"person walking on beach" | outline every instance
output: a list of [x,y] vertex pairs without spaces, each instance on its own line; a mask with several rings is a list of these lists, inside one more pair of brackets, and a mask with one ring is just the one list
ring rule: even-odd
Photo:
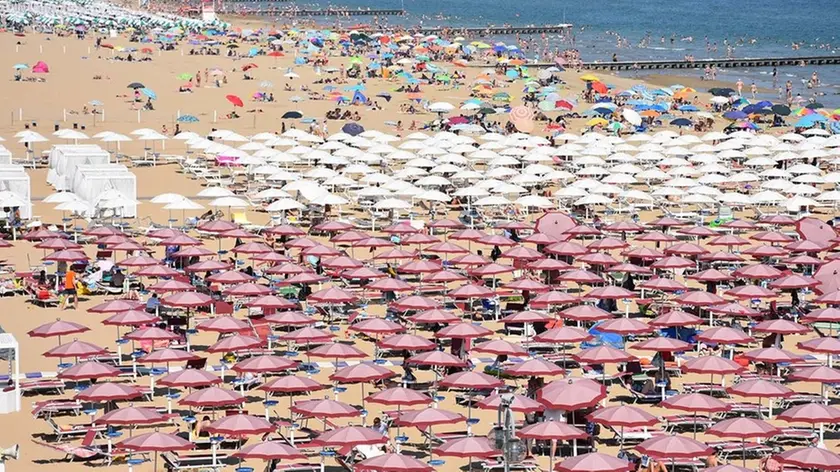
[[63,311],[66,307],[68,299],[73,298],[73,308],[74,310],[78,308],[78,296],[75,283],[76,279],[76,273],[72,269],[68,269],[65,274],[64,283],[64,289],[63,291],[64,297],[61,303],[60,310]]
[[741,81],[740,77],[736,83],[737,92],[740,97],[742,94],[743,84],[744,86],[742,79]]
[[757,87],[754,81],[753,81],[750,86],[751,96],[754,100],[755,99],[757,94]]

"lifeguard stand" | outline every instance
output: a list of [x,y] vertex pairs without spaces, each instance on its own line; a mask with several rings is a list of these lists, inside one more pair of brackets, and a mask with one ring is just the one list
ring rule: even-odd
[[0,414],[12,413],[21,410],[20,371],[19,363],[20,351],[19,344],[15,337],[9,333],[0,333],[0,352],[4,351],[9,352],[8,367],[9,376],[13,384],[13,388],[6,388],[0,389]]
[[206,0],[202,2],[201,17],[204,22],[214,22],[217,18],[215,12],[214,0],[210,0],[208,1]]

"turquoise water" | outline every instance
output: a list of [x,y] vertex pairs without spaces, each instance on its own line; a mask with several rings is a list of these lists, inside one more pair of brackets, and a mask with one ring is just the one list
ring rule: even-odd
[[[681,59],[689,54],[696,58],[727,57],[725,42],[733,46],[733,57],[767,57],[840,54],[840,0],[814,0],[807,2],[792,2],[780,0],[711,0],[701,1],[679,0],[592,0],[588,1],[538,0],[523,2],[495,0],[338,0],[332,4],[354,8],[406,8],[407,17],[388,17],[383,20],[393,24],[458,26],[515,25],[571,23],[575,25],[575,47],[580,50],[584,60],[610,60],[615,53],[622,60],[647,59]],[[788,67],[779,69],[778,82],[774,87],[769,70],[754,69],[720,71],[718,80],[743,80],[747,89],[753,80],[759,87],[776,89],[790,79],[796,92],[807,98],[815,91],[805,89],[804,83],[816,69],[824,85],[817,90],[819,102],[835,108],[840,106],[840,66],[826,66],[817,68]],[[570,46],[555,35],[547,38],[552,48]],[[372,17],[356,17],[342,20],[346,24],[373,22]],[[308,3],[307,7],[327,7],[327,3]],[[500,41],[514,42],[516,38],[499,37]],[[717,52],[707,50],[707,44],[717,46]],[[622,47],[617,47],[619,35],[623,41]],[[795,43],[800,46],[795,51],[791,45]],[[334,24],[335,18],[323,21]],[[692,72],[698,76],[703,72]]]

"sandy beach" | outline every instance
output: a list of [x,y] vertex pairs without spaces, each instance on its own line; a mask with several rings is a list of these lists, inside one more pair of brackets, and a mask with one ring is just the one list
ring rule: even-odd
[[[336,108],[336,103],[317,81],[327,78],[336,79],[343,74],[326,72],[326,68],[347,69],[352,59],[337,46],[328,45],[323,52],[327,62],[320,72],[310,65],[295,64],[295,59],[302,56],[299,48],[286,44],[283,56],[230,57],[209,55],[191,55],[190,50],[199,48],[182,40],[170,51],[161,51],[157,45],[148,45],[150,53],[134,52],[132,57],[143,61],[122,61],[129,53],[119,48],[146,46],[130,42],[127,33],[101,39],[110,47],[97,46],[93,33],[83,39],[27,32],[21,37],[8,32],[0,34],[0,63],[7,72],[6,82],[0,89],[0,136],[6,139],[1,144],[11,151],[15,163],[27,162],[26,148],[13,135],[26,129],[43,134],[50,141],[33,144],[34,154],[39,156],[56,144],[73,144],[72,140],[64,140],[53,135],[54,131],[67,128],[81,131],[90,136],[106,130],[127,135],[139,128],[147,128],[165,134],[169,140],[147,141],[140,139],[120,143],[115,162],[127,165],[136,178],[137,218],[128,221],[135,232],[133,238],[144,246],[151,257],[161,260],[166,256],[165,248],[144,233],[151,226],[166,227],[171,213],[150,200],[163,193],[177,193],[204,206],[200,211],[175,212],[176,224],[182,224],[181,216],[197,217],[209,208],[210,198],[198,194],[212,185],[186,170],[184,162],[201,154],[173,136],[176,126],[183,132],[192,132],[205,136],[216,130],[229,130],[246,137],[265,132],[279,135],[293,128],[328,136],[339,133],[348,120],[329,120],[323,125],[326,114]],[[423,85],[419,100],[410,100],[398,89],[406,84],[398,77],[364,79],[364,94],[371,99],[371,105],[344,106],[340,109],[360,114],[358,123],[366,130],[374,130],[396,136],[395,144],[421,128],[423,124],[441,118],[435,113],[423,110],[417,102],[430,103],[445,102],[456,106],[452,116],[462,113],[457,109],[473,97],[473,88],[480,76],[487,75],[485,68],[472,65],[456,68],[450,63],[437,64],[464,77],[448,85]],[[62,337],[62,342],[68,342],[75,338],[111,349],[116,347],[116,328],[100,323],[108,315],[87,312],[91,308],[117,296],[103,294],[82,296],[77,309],[60,310],[54,306],[46,308],[34,305],[28,295],[19,293],[0,298],[1,326],[4,331],[14,334],[21,346],[20,368],[23,373],[41,372],[54,373],[58,371],[57,359],[41,355],[58,344],[56,338],[37,338],[26,335],[31,329],[58,319],[88,326],[89,331]],[[21,411],[1,417],[5,428],[0,428],[0,448],[21,443],[21,458],[5,463],[8,471],[31,471],[44,464],[52,469],[73,472],[87,470],[99,462],[63,461],[64,454],[56,449],[39,445],[32,441],[45,441],[55,445],[49,425],[42,418],[33,418],[33,404],[44,400],[69,399],[76,394],[74,382],[69,381],[62,395],[27,395],[23,397]],[[712,95],[705,89],[735,86],[724,82],[705,82],[688,78],[663,75],[636,77],[596,74],[597,82],[580,80],[583,73],[569,68],[552,76],[557,79],[557,93],[563,100],[575,100],[574,112],[582,113],[594,106],[582,100],[589,82],[609,84],[614,92],[628,90],[642,84],[652,91],[678,83],[698,89],[687,98],[702,112],[710,112]],[[591,205],[594,211],[581,213],[582,224],[601,226],[611,222],[630,222],[635,215],[640,223],[648,223],[663,216],[662,207],[676,212],[684,210],[680,200],[684,196],[664,194],[664,204],[653,204],[622,214],[613,211],[614,205]],[[55,188],[47,183],[49,170],[42,166],[25,170],[31,181],[32,221],[40,221],[43,229],[51,226],[62,230],[66,214],[43,200],[55,192]],[[595,253],[624,262],[630,259],[622,254],[627,250],[644,248],[654,250],[676,242],[676,237],[664,243],[634,239],[643,231],[663,230],[670,235],[676,235],[681,226],[660,228],[652,225],[634,233],[609,232],[609,238],[599,230],[594,236],[575,237],[574,241],[584,246],[606,238],[615,240],[630,239],[630,245],[622,244]],[[675,292],[656,291],[656,310],[706,310],[678,301],[685,288],[702,292],[707,285],[686,276],[696,273],[701,264],[694,254],[690,267],[658,270],[659,275],[686,286]],[[345,384],[346,391],[335,391],[330,377],[337,369],[329,359],[318,359],[322,362],[317,372],[296,372],[300,377],[307,377],[330,387],[294,398],[296,402],[308,399],[336,399],[361,408],[360,384]],[[766,244],[750,238],[763,231],[783,233],[792,239],[779,245],[805,238],[790,225],[782,227],[765,223],[745,229],[714,229],[722,235],[736,235],[747,242],[742,246],[717,246],[708,244],[709,240],[680,235],[682,242],[691,242],[710,251],[739,251],[753,245]],[[15,240],[10,248],[0,249],[0,257],[10,269],[5,278],[13,279],[15,272],[27,272],[44,267],[41,259],[52,251],[37,248],[34,241]],[[347,329],[353,324],[347,320],[332,322],[319,316],[317,327],[326,330],[335,336],[334,340],[358,348],[370,359],[374,359],[375,338]],[[634,406],[659,418],[679,413],[655,403],[635,402],[627,388],[617,382],[610,386],[602,406],[614,407],[626,404]],[[374,418],[383,416],[394,407],[366,402],[367,417],[335,418],[329,427],[314,417],[301,423],[317,431],[329,430],[348,425],[371,424]],[[817,332],[809,325],[801,324],[808,327],[806,333],[785,335],[780,348],[796,355],[808,355],[808,365],[821,365],[826,359],[826,355],[804,350],[797,344],[827,335],[824,331]],[[203,233],[199,246],[216,253],[221,247],[225,252],[210,259],[233,258],[239,262],[233,270],[259,265],[245,254],[231,254],[236,238],[217,239]],[[528,346],[526,337],[510,333],[499,319],[478,309],[477,313],[482,319],[479,325],[491,331],[480,340],[503,339],[513,344]],[[218,333],[200,330],[189,337],[192,349],[207,360],[207,366],[221,366],[225,353],[210,353],[205,350],[220,339]],[[385,266],[372,257],[391,248],[355,248],[330,242],[329,237],[320,234],[310,238],[326,246],[346,250],[371,268],[386,270]],[[400,432],[408,437],[402,446],[404,454],[416,457],[425,462],[429,453],[419,428],[403,427]],[[505,213],[512,205],[490,206],[487,212],[496,211],[507,220],[519,221],[528,227],[523,233],[531,234],[531,228],[549,209],[533,209],[529,212]],[[476,421],[470,427],[477,438],[490,434],[497,417],[496,410],[471,407],[468,412]],[[666,130],[674,132],[674,138],[688,136],[699,137],[710,131],[719,132],[732,122],[715,111],[712,128],[702,132],[666,125],[648,130],[650,134]],[[522,196],[552,195],[589,176],[570,174],[571,178],[542,182],[539,188],[531,187]],[[615,301],[614,313],[617,320],[627,311],[640,323],[648,323],[653,316],[636,316],[641,309],[635,299],[645,295],[636,288],[632,297],[622,297]],[[523,104],[525,80],[507,81],[499,77],[493,93],[508,93],[511,97],[508,104],[515,107]],[[352,312],[361,319],[385,316],[387,307],[383,300],[372,298],[369,303],[352,302]],[[238,211],[251,225],[266,227],[278,223],[278,215],[268,213],[260,206]],[[541,280],[545,277],[541,270],[526,270],[516,260],[516,270],[504,271],[493,284],[503,285],[524,277]],[[133,89],[127,86],[136,81],[155,93],[154,110],[137,109]],[[602,425],[596,441],[597,451],[612,456],[618,455],[619,447],[607,425]],[[707,374],[686,373],[670,377],[669,391],[685,393],[684,385],[709,381]],[[23,76],[45,79],[38,82],[14,80],[14,64],[25,63],[30,68],[40,60],[49,65],[49,74],[38,74],[22,69]],[[247,390],[244,411],[258,417],[264,415],[263,390]],[[458,396],[455,391],[443,391],[437,409],[468,415],[465,404],[456,402]],[[649,337],[649,333],[625,337],[626,352],[648,362],[655,352],[629,347]],[[152,400],[121,401],[118,405],[166,408],[165,388],[159,387]],[[130,158],[144,155],[147,150],[174,157],[154,166],[133,165]],[[311,463],[323,463],[331,471],[342,470],[333,457],[319,455],[321,449],[313,447],[305,449]],[[790,305],[790,293],[780,289],[773,298],[758,298],[754,306],[769,313],[771,300],[782,305]],[[441,472],[452,472],[470,467],[465,457],[445,457],[445,462],[434,467]],[[820,382],[789,382],[784,378],[785,385],[800,394],[820,394]],[[574,262],[575,267],[596,271],[607,287],[617,288],[621,281],[609,275],[597,265]],[[287,421],[290,415],[287,398],[276,397],[279,402],[269,413],[272,420]],[[472,352],[467,355],[475,363],[474,370],[479,373],[495,361],[493,354]],[[593,287],[568,281],[557,282],[556,289],[576,295],[588,293]],[[835,216],[835,209],[828,202],[824,206],[806,205],[811,215],[824,221]],[[567,118],[565,132],[579,135],[593,117]],[[813,301],[817,296],[810,284],[802,295],[803,312],[827,306]],[[834,242],[824,246],[783,255],[811,255],[824,259],[833,252]],[[755,218],[757,213],[748,205],[734,205],[730,219],[746,220]],[[554,170],[579,170],[590,165],[569,165],[572,159],[563,159],[541,161]],[[837,166],[827,161],[837,157],[832,146],[826,152],[816,174],[824,177]],[[78,416],[56,416],[57,425],[90,424],[91,417],[83,413]],[[469,253],[488,255],[494,250],[494,244],[458,241],[463,246],[469,245]],[[158,429],[166,433],[187,432],[191,427],[179,417]],[[462,208],[447,203],[438,206],[437,219],[459,217]],[[399,364],[402,359],[398,353],[392,353],[383,364],[399,379],[404,373]],[[337,276],[312,285],[312,291],[350,285]],[[239,188],[267,187],[266,181],[253,182],[249,176],[237,174],[234,184]],[[427,224],[432,221],[427,209],[422,209],[410,197],[412,217]],[[354,204],[345,206],[343,217],[365,218],[370,210]],[[751,332],[757,339],[736,348],[739,357],[747,350],[762,348],[762,337],[768,334]],[[527,389],[528,377],[506,378],[506,384],[523,395]],[[544,138],[554,137],[555,131],[546,127],[547,122],[537,122],[530,135]],[[744,255],[743,260],[727,265],[714,265],[729,274],[736,267],[763,262]],[[115,381],[145,386],[150,382],[149,376],[123,375]],[[651,193],[662,187],[659,179],[653,185],[641,178],[630,188]],[[238,21],[233,26],[240,29],[273,28],[276,26],[250,20]],[[444,302],[448,292],[462,285],[461,281],[442,285],[441,292],[432,295],[439,302]],[[130,436],[155,431],[142,426],[133,432],[121,427],[122,435],[113,437],[115,443]],[[428,369],[415,369],[418,383],[436,381],[436,375]],[[752,188],[732,182],[732,187],[721,182],[720,187],[736,193],[755,194]],[[530,470],[549,470],[550,457],[543,454],[534,456],[535,467]],[[407,331],[434,340],[435,331],[410,324]],[[283,118],[284,113],[298,110],[304,118],[315,118],[317,129],[299,119]],[[220,87],[205,78],[205,71],[215,69],[223,71]],[[824,445],[828,451],[838,451],[838,435],[827,433]],[[772,259],[772,264],[800,273],[805,266],[780,262],[780,256]],[[801,183],[819,187],[820,193],[832,190],[835,184],[828,180]],[[708,206],[714,209],[703,214],[706,226],[716,220],[718,203]],[[507,112],[486,118],[504,128],[509,119]],[[234,374],[228,364],[222,388],[233,389]],[[682,363],[698,356],[695,344],[675,362]],[[308,263],[296,248],[282,251],[303,265]],[[258,471],[266,467],[262,460],[248,459],[242,464]],[[248,320],[248,309],[237,302],[234,318]],[[765,134],[776,137],[792,131],[790,127],[767,129]],[[353,79],[335,85],[344,96],[353,97],[344,87],[359,83]],[[465,423],[459,422],[434,428],[441,431],[465,429]],[[316,166],[301,163],[292,165],[290,170],[302,174]],[[742,466],[740,453],[732,452],[721,464],[728,462]],[[257,92],[272,93],[275,101],[257,101],[253,98]],[[715,382],[724,381],[728,387],[734,384],[739,375],[726,375],[723,379],[716,375]],[[722,438],[702,433],[695,435],[700,442],[716,442]],[[402,163],[376,168],[389,173],[396,173],[403,169]],[[94,241],[82,247],[87,256],[93,257],[98,251]],[[792,425],[775,417],[767,418],[767,423],[779,428]],[[138,472],[153,471],[153,461],[132,466]],[[827,384],[827,403],[836,404],[838,394]],[[689,177],[698,178],[711,172],[696,171],[705,163],[692,161],[695,172]],[[126,470],[129,466],[120,457],[108,470]],[[753,471],[759,467],[758,457],[752,456],[743,463]],[[96,140],[84,140],[84,144],[95,143],[116,152],[116,143],[103,143]],[[784,444],[785,449],[815,443],[815,437],[808,436],[804,443]],[[240,96],[245,106],[235,108],[226,96]],[[246,51],[253,45],[236,39],[236,52]],[[604,375],[618,374],[618,364],[608,363]],[[199,122],[190,123],[178,122],[178,116],[193,115]],[[420,290],[422,279],[415,281],[414,275],[400,274]],[[746,401],[756,402],[757,398],[731,396],[726,402]],[[570,369],[569,376],[580,377],[585,371],[579,366]],[[182,73],[202,77],[200,86],[195,80],[178,78]],[[265,232],[260,232],[256,239],[246,239],[244,243],[267,241]],[[753,303],[751,299],[726,296],[727,301],[740,300],[745,306]],[[191,412],[187,407],[176,405],[174,410],[185,417]],[[649,169],[670,170],[678,166],[652,164]],[[364,388],[366,396],[382,387],[366,384]],[[418,109],[418,113],[407,113],[402,110],[412,102]],[[298,346],[299,352],[293,359],[303,361],[305,346]],[[473,166],[483,172],[488,171],[492,166],[483,163]],[[195,322],[211,318],[210,313],[198,313]],[[465,183],[445,187],[453,192],[466,187]],[[487,227],[488,234],[502,235],[505,231]],[[748,362],[748,370],[741,375],[753,374],[757,366]],[[784,202],[778,202],[771,212],[784,211]],[[68,222],[86,229],[88,223],[83,220]],[[131,365],[130,357],[126,356],[118,361],[122,366]],[[370,234],[379,237],[390,238],[378,228]],[[752,285],[754,281],[745,276],[737,283]],[[739,318],[739,323],[750,329],[749,318]],[[222,175],[233,175],[235,169],[221,168]],[[471,321],[474,315],[459,311],[465,321]],[[232,217],[231,211],[221,207],[226,221]],[[703,329],[707,328],[708,311],[703,311]],[[676,160],[696,153],[668,155]],[[112,257],[118,262],[126,257],[124,251]],[[249,445],[260,441],[260,434],[247,440]],[[516,420],[521,422],[526,418],[523,413],[514,413]],[[533,163],[524,161],[512,167],[519,169]],[[544,380],[546,384],[563,376],[547,376]],[[666,255],[660,254],[644,264],[664,259]],[[574,305],[601,301],[579,299]],[[281,357],[287,348],[282,346],[274,349]],[[680,437],[692,437],[690,430],[682,430]],[[479,470],[482,466],[477,459],[470,470]],[[798,314],[790,317],[792,323],[799,323],[801,319]],[[264,48],[265,42],[261,39],[252,46]],[[225,470],[236,469],[236,461],[232,461]],[[242,197],[247,193],[250,199],[256,191],[239,192]],[[268,243],[281,247],[279,237]],[[180,92],[189,82],[192,92]],[[226,413],[221,409],[215,413],[201,413],[222,416]],[[396,437],[396,426],[391,426],[390,436]],[[55,264],[45,269],[51,275],[55,270]],[[230,111],[235,111],[240,117],[228,118]],[[459,267],[459,274],[475,270]],[[443,233],[437,231],[433,236],[444,240]],[[119,335],[125,335],[130,329],[123,326]],[[335,208],[329,219],[335,219],[339,208]],[[296,215],[305,220],[307,209]],[[693,115],[675,112],[675,118]],[[311,228],[303,222],[300,226],[304,232]],[[433,136],[438,130],[426,130],[427,135]],[[738,172],[744,170],[742,159],[737,168]],[[560,114],[553,111],[546,114],[554,118]],[[634,162],[610,162],[610,166]],[[104,410],[100,407],[94,416],[101,416]],[[711,147],[723,140],[706,142]],[[580,351],[576,341],[574,348],[569,353]],[[587,205],[569,205],[579,210]],[[498,470],[486,464],[485,471]],[[68,443],[79,445],[79,437]],[[224,54],[228,50],[223,43],[220,48]],[[248,64],[255,64],[246,71],[241,70]],[[225,297],[228,301],[235,302],[237,297]],[[618,153],[611,149],[604,157]],[[690,147],[701,143],[698,138],[696,143],[684,145]],[[284,426],[279,429],[288,435],[288,429]],[[622,134],[630,142],[630,132]],[[520,296],[518,292],[509,296],[513,299]],[[259,279],[258,284],[266,284],[266,279]],[[500,262],[513,264],[511,258]],[[297,77],[287,77],[292,70]],[[698,209],[690,203],[685,208]],[[685,220],[696,224],[697,218]],[[309,98],[321,94],[323,99]],[[449,340],[444,348],[449,353]],[[763,454],[776,454],[780,449]],[[666,426],[666,422],[658,422],[658,426]],[[261,86],[269,81],[272,87]],[[236,450],[230,449],[224,453],[231,454]],[[573,257],[561,256],[571,262]],[[141,294],[144,301],[150,295]],[[194,230],[190,236],[199,237]],[[129,275],[138,269],[130,268]],[[777,404],[776,414],[782,410]],[[525,243],[514,243],[513,248]],[[527,247],[535,252],[533,244]],[[478,180],[489,179],[480,175]],[[95,108],[97,114],[88,113]],[[773,445],[781,449],[780,442]]]

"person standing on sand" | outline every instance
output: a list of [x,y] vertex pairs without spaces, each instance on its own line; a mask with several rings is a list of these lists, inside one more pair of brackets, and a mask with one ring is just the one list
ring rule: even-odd
[[64,298],[61,303],[60,311],[63,311],[66,307],[68,299],[73,298],[73,308],[74,310],[78,308],[78,296],[75,283],[76,277],[76,273],[72,269],[68,269],[65,274],[63,295],[64,293]]
[[743,84],[744,86],[742,79],[741,81],[740,77],[736,83],[737,92],[740,97],[742,94]]
[[752,82],[750,87],[751,95],[752,98],[755,99],[757,94],[757,87],[755,83],[756,82]]

